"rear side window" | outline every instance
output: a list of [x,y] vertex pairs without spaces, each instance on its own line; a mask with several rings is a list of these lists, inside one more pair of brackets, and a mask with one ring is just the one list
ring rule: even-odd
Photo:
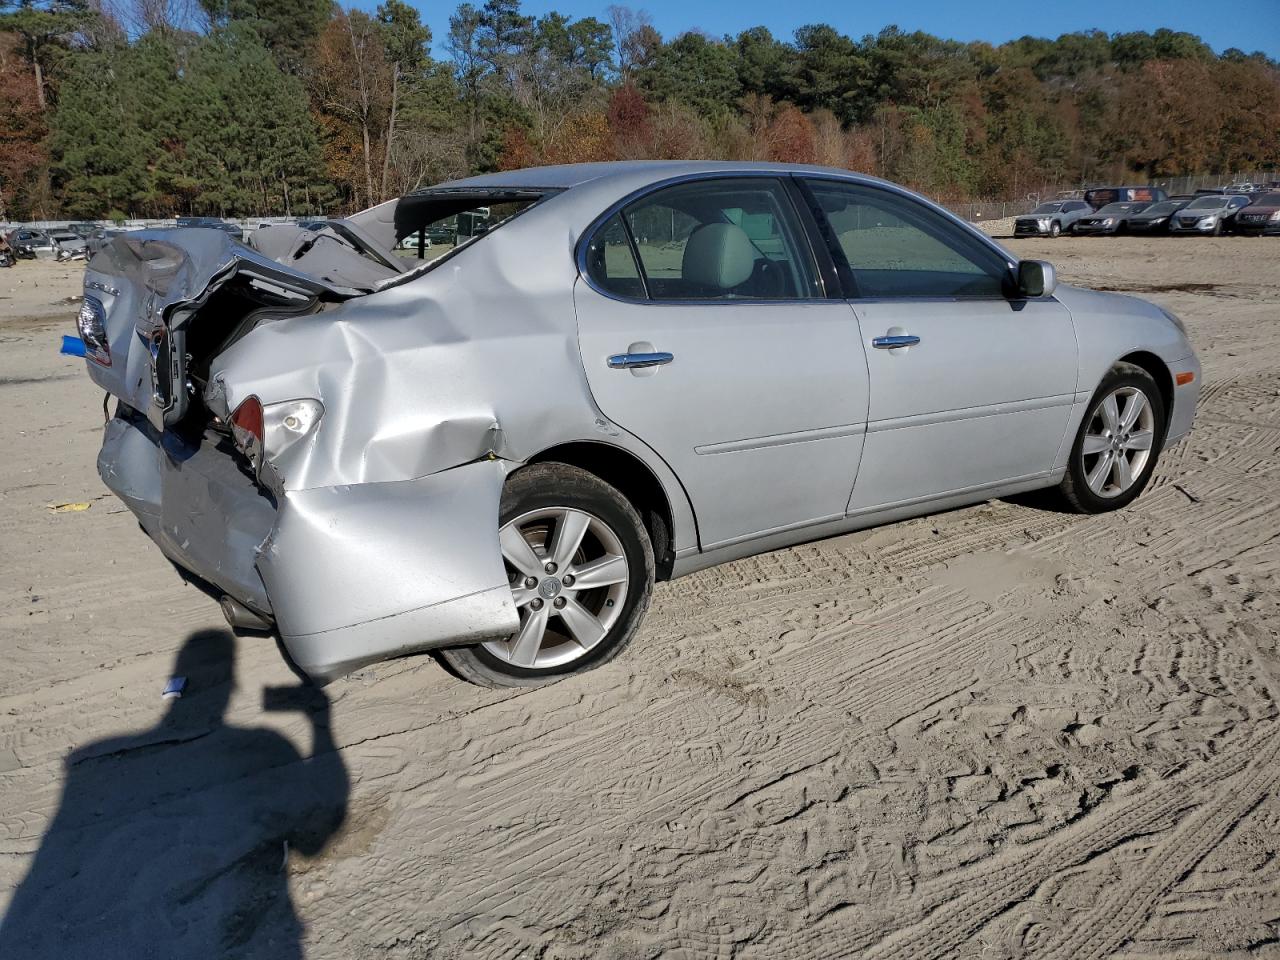
[[660,189],[624,209],[625,224],[633,240],[650,300],[798,300],[821,296],[812,257],[790,201],[781,184],[774,178],[730,178],[722,180],[700,180]]
[[816,180],[808,183],[837,241],[833,254],[843,255],[860,298],[1002,298],[1009,265],[996,253],[926,206],[891,192],[855,184]]
[[587,252],[587,271],[597,287],[603,291],[623,298],[640,299],[645,298],[645,290],[630,242],[620,215],[615,213],[594,233]]

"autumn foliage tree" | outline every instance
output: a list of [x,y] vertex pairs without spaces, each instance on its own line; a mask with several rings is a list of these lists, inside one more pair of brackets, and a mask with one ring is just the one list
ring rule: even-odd
[[616,3],[588,16],[524,11],[519,0],[475,0],[457,5],[436,59],[429,32],[410,0],[385,0],[373,10],[332,5],[330,0],[0,0],[0,216],[333,213],[358,209],[430,183],[499,168],[596,160],[715,158],[818,163],[875,173],[947,199],[1010,198],[1103,180],[1274,169],[1280,164],[1280,66],[1263,54],[1230,49],[1218,54],[1195,35],[1168,29],[1110,34],[1095,30],[994,44],[961,42],[891,26],[859,38],[824,23],[807,24],[785,38],[757,26],[723,38],[692,30],[663,38],[643,12]]
[[36,93],[34,71],[29,62],[16,53],[17,37],[0,35],[0,88],[6,92],[0,99],[0,220],[7,220],[7,211],[16,208],[41,213],[48,202],[46,170],[48,162],[45,117]]

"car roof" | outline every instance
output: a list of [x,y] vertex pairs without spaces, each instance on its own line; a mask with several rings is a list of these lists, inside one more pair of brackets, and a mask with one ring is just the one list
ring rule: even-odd
[[742,161],[673,161],[610,161],[525,168],[481,175],[440,184],[428,189],[489,188],[529,188],[566,189],[594,182],[643,180],[649,182],[710,173],[751,173],[774,174],[811,173],[881,184],[887,182],[877,178],[843,169],[811,165]]
[[525,168],[492,173],[436,184],[365,210],[349,219],[376,237],[404,236],[413,231],[396,225],[405,204],[470,191],[555,192],[519,220],[537,222],[545,218],[558,219],[569,231],[575,242],[609,210],[636,194],[680,179],[734,175],[780,176],[806,174],[870,186],[918,200],[923,200],[1011,263],[1018,261],[1016,257],[974,226],[944,208],[895,183],[846,169],[814,165],[743,161],[613,161]]

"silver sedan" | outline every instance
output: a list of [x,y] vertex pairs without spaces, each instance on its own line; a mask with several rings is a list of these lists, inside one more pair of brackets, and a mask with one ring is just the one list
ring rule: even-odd
[[[233,626],[276,631],[295,664],[320,683],[378,659],[433,649],[463,678],[494,686],[538,685],[612,660],[638,632],[655,582],[798,542],[1039,488],[1055,488],[1069,507],[1088,514],[1122,508],[1146,488],[1160,453],[1192,429],[1200,367],[1178,319],[1141,299],[1058,286],[1049,263],[1020,259],[939,207],[892,184],[838,170],[767,164],[673,162],[596,164],[511,171],[430,187],[344,220],[258,229],[249,246],[207,229],[120,235],[89,262],[79,323],[91,377],[118,399],[99,457],[100,473],[166,555],[218,598]],[[394,252],[403,239],[445,230],[459,238],[426,261]]]

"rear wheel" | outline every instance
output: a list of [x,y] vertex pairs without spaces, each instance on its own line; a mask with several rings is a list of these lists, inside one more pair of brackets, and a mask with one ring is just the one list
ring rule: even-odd
[[1166,424],[1163,400],[1153,378],[1143,369],[1130,363],[1118,363],[1104,378],[1091,399],[1088,411],[1078,430],[1066,474],[1059,488],[1063,497],[1072,508],[1083,513],[1100,513],[1125,507],[1143,491],[1151,478],[1164,437]]
[[521,627],[511,636],[474,646],[441,650],[441,657],[465,680],[491,687],[539,686],[601,665],[616,657],[633,637],[646,611],[654,582],[654,560],[649,536],[637,512],[618,491],[593,475],[567,464],[547,463],[529,466],[511,475],[502,497],[499,539]]

